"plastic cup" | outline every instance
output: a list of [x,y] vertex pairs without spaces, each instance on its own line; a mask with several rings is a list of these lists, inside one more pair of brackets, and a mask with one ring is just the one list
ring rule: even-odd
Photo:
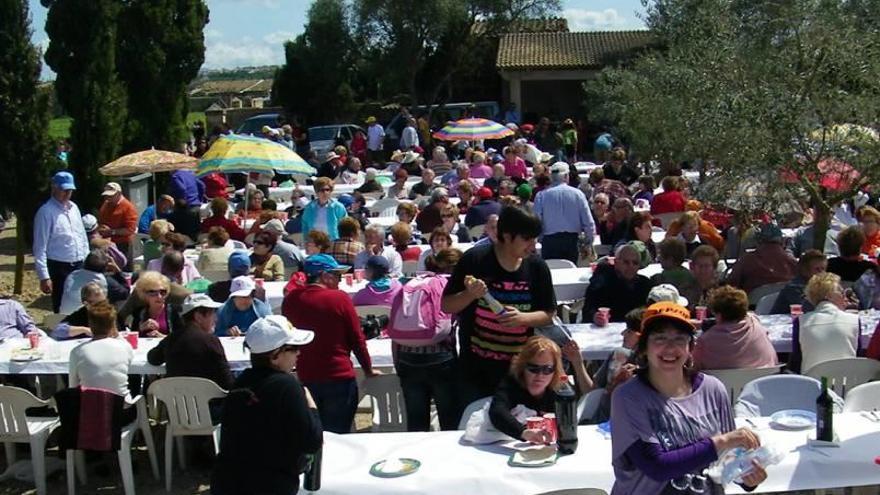
[[263,288],[265,280],[262,278],[256,278],[254,279],[256,287]]
[[38,332],[31,332],[27,334],[27,336],[31,349],[35,349],[39,348],[40,344],[41,337]]
[[125,339],[133,349],[137,349],[139,342],[139,334],[136,332],[127,332],[124,336]]
[[130,272],[123,272],[122,275],[126,283],[127,287],[131,288],[132,282],[132,273]]
[[348,273],[344,275],[346,284],[349,286],[353,286],[354,284],[354,275],[350,273]]
[[802,305],[798,304],[794,304],[790,305],[790,316],[795,317],[803,314],[803,312]]
[[596,262],[591,262],[589,266],[591,270],[592,271],[596,271],[597,267],[598,267],[598,263]]
[[600,307],[599,309],[598,307],[598,312],[606,319],[610,318],[610,308],[606,307]]
[[364,269],[355,269],[354,272],[355,279],[358,281],[362,281],[365,277],[365,273]]
[[557,421],[555,413],[548,413],[543,415],[544,421],[544,429],[549,433],[551,438],[549,443],[556,443],[558,436]]
[[696,306],[695,309],[695,316],[696,320],[701,321],[705,320],[706,319],[707,311],[707,307],[705,306]]
[[531,417],[527,418],[526,423],[526,429],[544,429],[545,421],[543,417],[539,417]]

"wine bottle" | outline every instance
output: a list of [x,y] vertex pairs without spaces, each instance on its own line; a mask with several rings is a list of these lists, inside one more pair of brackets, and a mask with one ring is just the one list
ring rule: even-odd
[[562,380],[562,387],[557,391],[555,405],[555,410],[558,434],[557,439],[558,450],[561,455],[567,455],[572,454],[576,451],[578,444],[577,429],[578,425],[577,400],[574,390],[568,382],[567,376],[563,375]]
[[318,491],[321,486],[321,475],[322,453],[322,448],[319,448],[316,453],[307,456],[309,461],[303,479],[303,489],[309,491]]
[[834,402],[829,393],[828,394],[827,377],[822,376],[821,379],[821,392],[816,401],[816,439],[822,441],[833,442],[834,438],[833,429],[833,410]]

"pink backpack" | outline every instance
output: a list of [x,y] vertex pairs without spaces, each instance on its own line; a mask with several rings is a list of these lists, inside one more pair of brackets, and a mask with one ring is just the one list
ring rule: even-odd
[[452,322],[451,315],[441,310],[441,302],[443,291],[449,279],[445,276],[438,276],[421,276],[408,281],[396,296],[392,302],[387,332],[389,336],[395,343],[406,346],[424,346],[436,344],[445,340],[449,337],[452,331]]

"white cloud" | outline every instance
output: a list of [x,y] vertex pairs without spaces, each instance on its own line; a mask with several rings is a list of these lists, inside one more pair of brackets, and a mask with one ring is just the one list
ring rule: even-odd
[[284,52],[283,45],[252,41],[248,36],[237,41],[207,41],[204,67],[213,69],[220,68],[229,68],[249,66],[276,65],[284,63]]
[[281,0],[212,0],[221,3],[235,3],[247,5],[256,7],[260,7],[273,9],[277,9],[281,7]]
[[290,31],[277,31],[267,34],[262,38],[264,42],[271,44],[279,44],[283,45],[287,40],[293,40],[296,36],[296,34]]
[[205,39],[210,40],[215,39],[213,40],[219,39],[223,37],[223,33],[218,29],[206,27],[203,31]]
[[630,19],[621,15],[616,9],[610,8],[599,11],[584,9],[573,8],[563,10],[563,16],[567,19],[570,31],[587,31],[601,29],[634,29],[642,27],[641,23],[637,18]]

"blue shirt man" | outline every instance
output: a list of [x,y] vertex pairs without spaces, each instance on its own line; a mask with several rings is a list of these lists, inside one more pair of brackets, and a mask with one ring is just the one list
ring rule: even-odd
[[53,311],[57,313],[60,307],[64,283],[69,273],[80,268],[89,250],[89,244],[80,211],[75,203],[71,201],[72,193],[76,188],[73,175],[66,171],[55,173],[51,181],[51,198],[39,208],[35,217],[33,251],[35,262],[35,270],[40,282],[40,287],[43,294],[52,294]]
[[194,172],[190,170],[177,170],[171,176],[171,182],[169,190],[170,194],[175,201],[181,199],[185,200],[188,207],[201,206],[205,199],[205,186],[203,182],[195,176]]
[[567,184],[569,171],[568,163],[558,162],[551,167],[551,176],[552,186],[538,193],[535,200],[533,211],[542,221],[543,226],[542,237],[542,258],[547,259],[566,259],[578,264],[578,236],[584,232],[587,244],[591,246],[595,232],[595,224],[584,194],[579,190]]
[[161,195],[157,204],[151,205],[144,210],[139,218],[138,227],[138,233],[146,234],[149,233],[150,225],[154,220],[161,219],[168,219],[174,206],[174,199],[168,195]]

